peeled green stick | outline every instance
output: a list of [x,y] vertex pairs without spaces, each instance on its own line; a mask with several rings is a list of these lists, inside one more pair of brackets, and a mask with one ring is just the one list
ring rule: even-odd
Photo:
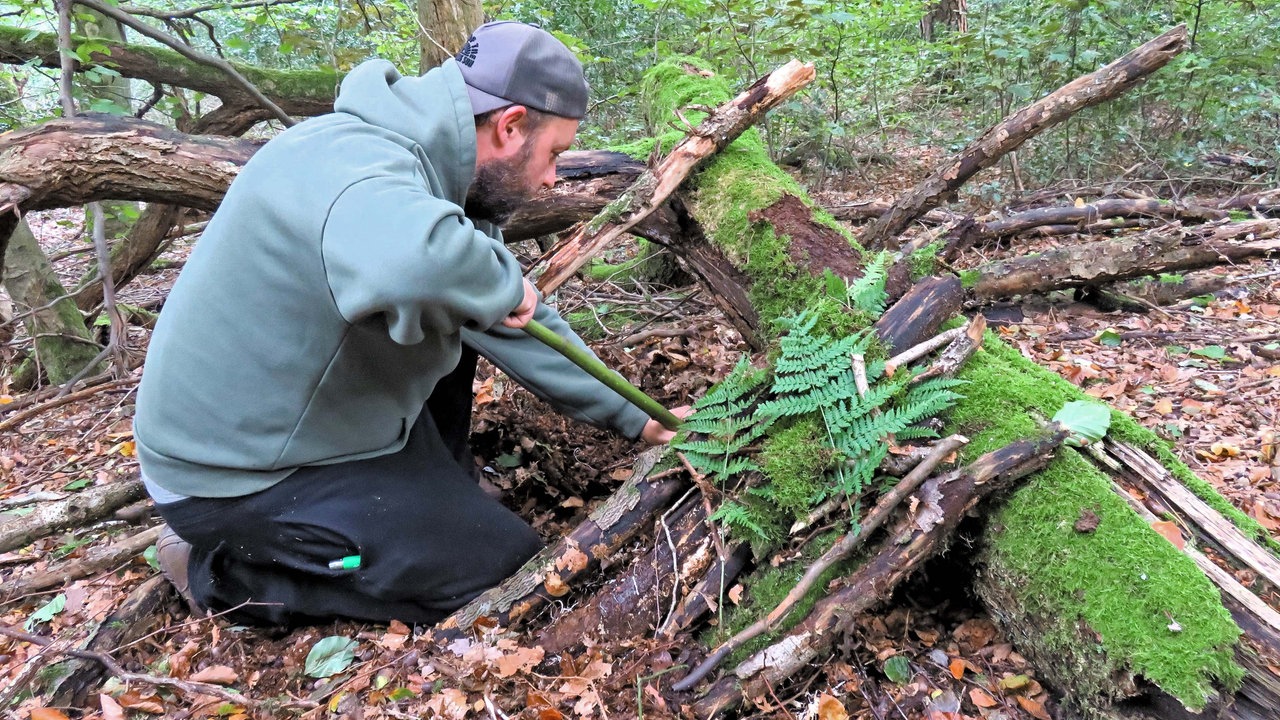
[[679,426],[682,420],[591,355],[536,321],[531,320],[523,328],[528,334],[555,350],[639,408],[666,428],[675,431]]

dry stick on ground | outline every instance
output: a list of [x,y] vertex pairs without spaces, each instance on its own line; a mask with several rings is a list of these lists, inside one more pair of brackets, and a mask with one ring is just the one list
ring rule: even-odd
[[158,526],[141,532],[105,547],[96,547],[88,551],[82,559],[66,563],[38,574],[12,579],[4,589],[4,602],[34,593],[65,585],[74,580],[115,568],[135,557],[157,541],[162,528]]
[[[138,382],[138,377],[128,377],[122,379],[110,381],[58,397],[18,412],[0,422],[0,432],[6,432],[18,427],[27,421],[49,410],[87,398],[100,393],[130,387]],[[96,377],[103,379],[109,376],[105,374]]]
[[978,313],[967,325],[961,328],[964,332],[958,336],[926,370],[912,379],[913,383],[937,377],[952,377],[959,369],[982,345],[987,324],[984,316]]
[[953,160],[938,168],[932,175],[895,202],[894,206],[867,229],[861,237],[862,244],[868,248],[882,246],[896,247],[896,237],[922,214],[936,206],[943,197],[957,189],[976,173],[994,164],[1004,155],[1041,132],[1062,122],[1079,110],[1108,100],[1123,93],[1169,62],[1187,47],[1185,25],[1179,25],[1096,71],[1075,79],[1039,101],[1018,110],[1004,120],[988,129]]
[[757,697],[813,663],[851,627],[858,614],[886,600],[897,586],[943,547],[964,516],[986,497],[1010,487],[1015,481],[1045,466],[1068,435],[1055,425],[1050,435],[1038,441],[1022,440],[981,456],[966,467],[943,476],[932,478],[921,488],[921,497],[937,499],[933,522],[921,515],[904,519],[892,531],[878,553],[846,580],[840,589],[819,600],[807,617],[777,642],[739,665],[731,676],[720,679],[692,707],[699,718],[715,717],[739,707],[745,698]]
[[66,528],[79,526],[107,516],[121,507],[145,497],[145,490],[140,480],[134,479],[101,485],[89,488],[63,500],[40,505],[26,515],[5,520],[0,526],[0,552],[9,551]]
[[949,258],[972,245],[1013,235],[1044,226],[1066,225],[1076,232],[1083,232],[1087,227],[1102,228],[1119,226],[1106,221],[1118,218],[1159,218],[1198,221],[1222,220],[1228,217],[1227,211],[1206,207],[1174,204],[1153,199],[1105,199],[1086,204],[1040,208],[989,221],[967,225],[948,238],[946,253]]
[[673,686],[673,690],[681,692],[690,689],[716,667],[723,659],[746,643],[764,633],[774,630],[793,608],[813,587],[828,569],[847,558],[870,535],[876,532],[903,500],[917,489],[939,464],[969,441],[961,435],[952,435],[939,442],[927,457],[889,492],[882,496],[857,529],[840,538],[808,568],[800,580],[776,607],[765,616],[724,642],[705,660],[687,676]]
[[990,300],[1057,289],[1099,284],[1161,273],[1196,269],[1280,253],[1280,219],[1233,222],[1215,222],[1188,228],[1172,225],[1135,235],[1095,242],[1066,246],[1037,255],[992,262],[975,269],[976,276],[969,291],[975,299]]
[[[232,692],[221,686],[200,682],[128,672],[118,662],[105,653],[71,649],[63,649],[61,654],[81,659],[91,660],[101,664],[114,676],[126,683],[134,682],[176,690],[186,694],[202,694],[216,697],[224,701],[255,708],[257,703],[241,694]],[[10,627],[0,626],[0,635],[4,635],[20,641],[27,642],[44,647],[50,645],[55,641],[49,638],[21,631]]]
[[626,192],[566,241],[558,245],[544,262],[540,262],[529,272],[531,276],[541,271],[536,284],[544,294],[552,293],[592,257],[663,204],[699,164],[732,142],[764,114],[806,85],[816,76],[813,65],[793,60],[757,81],[737,97],[713,111],[654,168],[641,175]]

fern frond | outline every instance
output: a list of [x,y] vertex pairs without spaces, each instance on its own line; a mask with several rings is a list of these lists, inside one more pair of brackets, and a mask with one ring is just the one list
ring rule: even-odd
[[889,252],[882,252],[864,266],[864,275],[849,284],[847,295],[849,304],[856,309],[877,316],[883,314],[887,297],[885,290],[885,282],[892,257]]

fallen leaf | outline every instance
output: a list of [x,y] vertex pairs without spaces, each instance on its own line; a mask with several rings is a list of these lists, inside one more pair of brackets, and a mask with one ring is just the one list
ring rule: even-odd
[[124,709],[110,695],[100,692],[99,697],[100,708],[102,712],[103,720],[125,720]]
[[1163,415],[1170,415],[1173,411],[1173,405],[1171,400],[1165,398],[1157,401],[1153,406],[1153,411]]
[[963,679],[965,670],[965,664],[963,660],[959,658],[955,658],[949,664],[949,669],[953,677],[958,680]]
[[229,685],[237,681],[238,675],[232,668],[224,665],[214,665],[202,669],[189,677],[188,679],[197,682],[203,682],[220,685]]
[[817,716],[818,720],[847,720],[849,717],[848,713],[841,702],[833,696],[824,692],[818,698],[818,709]]
[[1181,551],[1185,546],[1185,541],[1177,524],[1171,521],[1156,521],[1151,523],[1152,528],[1161,535],[1167,539],[1176,547]]
[[998,687],[1003,691],[1008,692],[1014,692],[1025,687],[1030,683],[1030,678],[1026,675],[1020,674],[1002,678],[998,683]]
[[68,716],[56,709],[44,707],[41,707],[30,710],[30,720],[69,720]]
[[532,648],[517,648],[514,652],[504,655],[497,660],[496,664],[498,677],[510,677],[519,672],[526,672],[533,669],[544,658],[545,652],[540,646]]
[[969,693],[970,699],[978,708],[990,708],[998,706],[999,702],[988,693],[979,688],[972,688]]
[[1026,697],[1020,696],[1016,696],[1016,700],[1022,709],[1039,720],[1052,720],[1051,716],[1045,709],[1041,703]]
[[1087,508],[1082,508],[1080,515],[1074,525],[1074,531],[1082,533],[1090,533],[1095,531],[1099,525],[1100,519],[1094,510]]
[[572,573],[580,572],[586,568],[589,560],[585,553],[574,547],[570,547],[565,553],[556,560],[555,566],[557,570],[566,570]]
[[558,572],[548,572],[544,580],[544,587],[551,597],[560,597],[568,593],[570,588],[561,578]]

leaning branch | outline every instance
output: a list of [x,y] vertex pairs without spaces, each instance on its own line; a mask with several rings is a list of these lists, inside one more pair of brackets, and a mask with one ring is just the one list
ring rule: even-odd
[[1113,98],[1142,82],[1146,77],[1169,62],[1186,48],[1186,26],[1179,25],[1100,69],[1076,79],[1037,102],[1022,108],[986,131],[951,162],[946,163],[899,200],[862,234],[861,241],[865,247],[896,246],[895,238],[923,213],[937,206],[942,197],[953,191],[982,169],[989,167],[1027,140],[1067,119],[1077,111]]
[[547,260],[531,270],[531,274],[541,273],[537,283],[542,293],[551,293],[598,252],[661,206],[700,163],[732,142],[764,114],[806,85],[815,77],[814,66],[794,60],[757,81],[737,97],[713,111],[653,169],[643,174],[623,195],[556,249]]
[[93,0],[71,0],[75,3],[91,9],[115,20],[133,29],[143,35],[166,45],[191,60],[217,68],[228,75],[247,93],[275,115],[286,127],[296,124],[295,120],[265,95],[254,85],[225,60],[196,51],[188,45],[163,32],[157,30],[115,7]]

